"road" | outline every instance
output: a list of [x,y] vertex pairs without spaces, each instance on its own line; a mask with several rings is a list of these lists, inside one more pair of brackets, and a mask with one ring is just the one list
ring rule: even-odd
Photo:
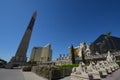
[[0,69],[0,80],[24,80],[24,77],[21,71],[16,69],[11,69],[13,70],[9,69]]

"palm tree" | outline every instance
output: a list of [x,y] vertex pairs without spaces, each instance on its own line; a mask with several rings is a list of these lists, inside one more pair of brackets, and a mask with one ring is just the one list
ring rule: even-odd
[[85,65],[86,63],[85,56],[82,48],[82,60]]
[[90,49],[94,55],[97,50],[96,47],[96,44],[93,42],[91,42]]
[[75,57],[73,45],[71,47],[71,56],[72,64],[75,64]]
[[106,44],[107,47],[105,48],[108,50],[112,49],[111,48],[111,44],[110,46],[108,35],[107,35],[103,38],[106,40],[104,40]]
[[111,32],[107,32],[106,34],[106,38],[110,41],[111,45],[110,44],[110,49],[116,49],[115,43],[114,42],[111,36]]
[[107,49],[105,45],[105,41],[104,39],[100,45],[100,52],[103,53],[107,52]]

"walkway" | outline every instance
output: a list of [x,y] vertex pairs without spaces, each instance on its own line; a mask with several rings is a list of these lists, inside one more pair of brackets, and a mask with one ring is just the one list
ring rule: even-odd
[[19,69],[0,69],[0,80],[48,80],[44,78],[39,76],[34,73],[30,72],[23,72]]
[[23,72],[23,73],[25,80],[48,80],[44,78],[39,76],[32,72]]
[[0,69],[0,80],[24,80],[24,77],[20,70],[12,69]]

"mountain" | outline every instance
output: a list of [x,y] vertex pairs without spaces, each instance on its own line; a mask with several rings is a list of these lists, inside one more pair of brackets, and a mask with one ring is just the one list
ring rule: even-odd
[[120,50],[120,38],[118,37],[105,35],[103,34],[101,35],[92,43],[91,43],[90,47],[92,54],[95,54],[96,51],[100,53],[100,54],[105,53],[107,53],[108,50],[114,52],[112,51],[116,51]]

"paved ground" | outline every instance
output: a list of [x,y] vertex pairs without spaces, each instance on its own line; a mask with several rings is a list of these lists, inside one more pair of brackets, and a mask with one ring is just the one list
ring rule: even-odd
[[48,80],[44,78],[39,76],[32,72],[23,72],[23,73],[25,80]]
[[44,78],[39,76],[34,73],[30,72],[22,72],[21,70],[17,69],[0,69],[0,80],[48,80]]
[[16,70],[4,69],[0,69],[0,80],[24,80],[24,77],[20,70]]
[[59,80],[70,80],[70,76],[69,76],[67,77],[66,77],[62,79]]
[[104,79],[101,80],[120,80],[120,69],[116,71],[109,75]]

